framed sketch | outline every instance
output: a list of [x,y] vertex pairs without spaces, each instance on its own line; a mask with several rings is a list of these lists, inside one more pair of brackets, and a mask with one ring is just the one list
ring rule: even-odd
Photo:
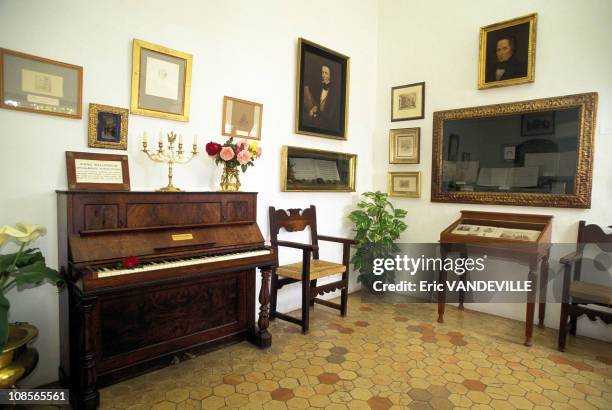
[[421,119],[424,118],[425,88],[425,82],[411,84],[393,87],[391,91],[391,122],[398,121]]
[[223,106],[222,135],[226,136],[261,140],[261,129],[263,105],[258,103],[248,101],[230,97],[224,95]]
[[349,81],[349,68],[350,58],[346,56],[304,39],[300,37],[298,49],[298,59],[296,117],[296,133],[343,140],[347,140],[348,97]]
[[281,192],[306,192],[310,191],[325,192],[355,192],[355,187],[357,155],[351,154],[287,146],[283,146],[281,164]]
[[134,114],[181,121],[189,121],[190,91],[192,63],[192,55],[140,40],[133,39],[132,72],[131,111]]
[[521,120],[521,136],[528,136],[547,135],[555,133],[555,111],[550,111],[546,112],[540,112],[525,114],[522,115]]
[[90,103],[89,108],[88,135],[88,146],[92,148],[105,148],[112,149],[127,150],[128,119],[129,113],[128,109]]
[[0,107],[9,109],[81,119],[82,117],[82,97],[83,67],[60,62],[11,50],[0,48]]
[[418,164],[420,160],[420,130],[419,126],[414,128],[395,129],[389,130],[389,163],[394,164]]
[[105,190],[130,191],[130,183],[128,159],[128,155],[97,154],[93,153],[66,151],[66,159],[68,186],[68,190]]
[[417,171],[418,172],[388,172],[388,179],[387,188],[389,196],[419,198],[421,194],[421,173]]
[[534,81],[535,63],[535,50],[537,13],[490,25],[480,28],[480,50],[478,84],[479,89],[520,84]]
[[503,153],[503,160],[507,162],[514,162],[514,161],[516,157],[516,145],[504,145],[503,147],[502,145]]

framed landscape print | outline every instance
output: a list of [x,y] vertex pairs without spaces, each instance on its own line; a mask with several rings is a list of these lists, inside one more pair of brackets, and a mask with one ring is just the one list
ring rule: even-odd
[[89,108],[88,135],[88,146],[94,148],[105,148],[112,149],[127,150],[128,119],[129,113],[128,109],[90,103]]
[[411,84],[393,87],[391,91],[391,122],[418,119],[424,119],[425,88],[425,82]]
[[134,38],[133,43],[132,70],[131,113],[135,114],[181,121],[189,121],[190,91],[192,63],[192,55],[140,40]]
[[68,186],[68,190],[105,190],[130,191],[130,183],[128,159],[127,155],[100,154],[94,153],[66,151],[66,159]]
[[480,50],[478,84],[479,89],[520,84],[534,81],[535,63],[535,50],[537,13],[486,26],[480,29]]
[[6,49],[0,47],[0,107],[9,109],[81,119],[82,117],[82,96],[83,68],[78,66],[31,55]]
[[391,196],[401,197],[420,198],[421,190],[421,176],[420,172],[388,172],[388,195]]
[[263,105],[258,103],[225,96],[223,102],[222,135],[226,136],[261,140],[261,135],[262,117]]
[[355,187],[357,155],[297,147],[283,146],[281,162],[281,192],[305,192],[309,191],[324,192],[355,192]]
[[395,129],[389,130],[389,163],[394,164],[418,164],[420,160],[420,130],[419,126],[414,128]]
[[348,97],[349,79],[349,68],[350,58],[304,39],[299,38],[298,57],[296,120],[296,133],[343,140],[347,140]]

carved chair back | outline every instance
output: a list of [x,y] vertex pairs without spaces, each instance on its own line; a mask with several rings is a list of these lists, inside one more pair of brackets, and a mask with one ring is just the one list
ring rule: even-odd
[[[592,244],[598,247],[602,252],[612,253],[612,233],[608,234],[605,233],[602,228],[594,224],[587,225],[585,221],[579,221],[579,227],[576,251],[582,255],[587,244]],[[575,271],[574,280],[580,280],[582,263],[580,259],[575,267]]]
[[[315,246],[318,246],[317,234],[316,207],[312,205],[308,208],[301,209],[296,208],[284,210],[285,209],[276,209],[272,206],[269,207],[270,235],[272,246],[274,246],[278,239],[278,234],[282,228],[287,232],[294,232],[303,231],[310,226],[310,243]],[[313,251],[313,258],[318,260],[319,256],[318,248]]]

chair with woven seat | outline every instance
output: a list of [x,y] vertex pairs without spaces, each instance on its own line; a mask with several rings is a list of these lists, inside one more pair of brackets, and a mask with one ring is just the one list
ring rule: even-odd
[[[602,283],[593,283],[581,280],[584,257],[584,251],[587,244],[592,244],[598,247],[603,252],[612,253],[612,233],[607,234],[597,225],[592,224],[586,225],[585,221],[580,221],[578,235],[576,251],[564,257],[559,261],[564,265],[564,271],[561,313],[559,331],[558,349],[562,352],[565,348],[568,325],[570,335],[576,335],[578,317],[584,314],[592,321],[599,317],[606,324],[612,323],[612,312],[587,306],[589,305],[597,305],[608,309],[612,307],[612,287]],[[601,269],[609,275],[609,266]]]
[[[278,247],[287,247],[302,250],[302,261],[286,265],[278,266],[272,273],[270,303],[270,319],[279,318],[300,325],[303,333],[307,333],[309,328],[309,308],[315,303],[340,310],[342,316],[346,315],[347,309],[350,245],[355,243],[355,240],[321,235],[317,234],[316,211],[315,206],[311,205],[308,209],[298,209],[278,210],[271,206],[269,209],[271,245],[278,251]],[[277,294],[279,289],[286,285],[300,281],[302,289],[301,319],[277,312]],[[338,263],[319,259],[319,241],[337,242],[343,245],[342,263]],[[283,229],[288,232],[303,231],[310,226],[310,244],[278,240],[279,231]],[[335,303],[316,297],[335,290],[341,290],[340,304]],[[340,279],[323,285],[317,286],[317,280],[338,274],[342,275]]]

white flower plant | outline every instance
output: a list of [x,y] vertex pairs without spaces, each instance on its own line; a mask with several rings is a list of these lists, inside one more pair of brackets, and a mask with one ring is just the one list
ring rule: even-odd
[[47,267],[44,256],[38,248],[28,248],[29,244],[46,234],[46,228],[41,225],[35,225],[21,222],[12,227],[7,225],[0,228],[0,248],[7,242],[11,240],[19,244],[18,252],[7,254],[0,254],[0,351],[8,340],[9,332],[8,318],[10,303],[5,294],[12,288],[28,285],[38,286],[45,281],[51,282],[59,287],[65,282],[56,270]]

